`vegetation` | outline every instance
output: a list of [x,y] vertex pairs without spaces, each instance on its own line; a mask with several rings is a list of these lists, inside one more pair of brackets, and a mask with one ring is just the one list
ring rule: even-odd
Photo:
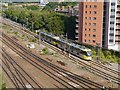
[[47,47],[46,47],[42,49],[42,53],[46,55],[47,54],[49,54],[49,51]]
[[41,11],[39,12],[35,10],[29,10],[26,8],[8,7],[10,8],[3,13],[4,17],[9,18],[14,21],[18,21],[16,22],[20,23],[28,28],[30,28],[31,31],[36,32],[33,30],[37,30],[41,29],[56,35],[61,35],[66,33],[67,32],[72,32],[74,30],[75,26],[75,17],[70,17],[66,15],[60,14],[55,12]]
[[[48,32],[52,33],[56,35],[63,35],[64,33],[64,36],[66,32],[68,33],[68,37],[74,37],[72,36],[73,34],[71,33],[74,33],[75,27],[75,17],[71,17],[61,14],[54,12],[46,11],[49,10],[52,8],[55,9],[58,4],[59,3],[52,3],[52,2],[48,4],[43,10],[38,12],[38,8],[33,6],[31,7],[26,7],[22,8],[18,7],[9,7],[9,9],[5,11],[3,15],[5,16],[3,17],[9,18],[22,24],[23,26],[24,24],[27,28],[31,28],[29,29],[34,32],[34,30],[38,30],[40,29],[45,31]],[[87,47],[92,49],[93,55],[92,57],[95,59],[96,59],[96,56],[99,55],[99,59],[104,63],[107,61],[112,62],[118,62],[120,65],[120,52],[110,51],[112,50],[106,50],[104,49],[98,50],[94,47],[89,45],[86,45]],[[63,5],[67,7],[69,4],[69,3],[60,3],[59,6]],[[36,40],[28,39],[32,42],[36,42]],[[46,48],[45,50],[42,50],[46,53],[48,53]],[[71,4],[73,3],[70,3],[70,5]],[[17,33],[16,34],[17,36]]]
[[45,10],[49,11],[53,10],[58,7],[59,4],[60,7],[65,6],[66,9],[68,6],[76,6],[77,4],[77,2],[59,2],[61,3],[55,2],[50,2],[42,9]]
[[27,8],[29,10],[39,10],[40,7],[36,5],[27,6],[23,5],[23,8]]
[[103,63],[107,63],[108,62],[113,63],[114,62],[115,63],[116,62],[120,64],[120,59],[119,52],[108,50],[99,48],[97,49],[92,49],[93,56],[92,54],[93,59],[97,59],[97,56],[99,60]]

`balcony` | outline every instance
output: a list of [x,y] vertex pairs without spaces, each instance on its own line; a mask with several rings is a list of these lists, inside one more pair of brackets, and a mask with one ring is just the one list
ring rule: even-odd
[[117,8],[117,11],[120,11],[120,8]]
[[78,29],[76,29],[75,32],[78,33]]
[[117,5],[120,5],[120,2],[118,1]]
[[120,13],[118,13],[117,12],[116,17],[120,17]]
[[75,38],[78,39],[78,35],[75,35]]
[[120,23],[120,20],[116,20],[116,23]]
[[117,24],[116,29],[120,29],[120,25],[118,25]]
[[76,22],[79,22],[78,18],[77,20],[76,18]]
[[76,16],[78,17],[80,15],[77,14]]
[[78,24],[76,24],[77,29],[78,28]]
[[116,38],[115,42],[116,41],[120,41],[120,37]]

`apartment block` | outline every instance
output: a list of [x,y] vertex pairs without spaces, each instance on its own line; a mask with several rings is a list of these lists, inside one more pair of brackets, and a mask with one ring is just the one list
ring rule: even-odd
[[83,2],[79,2],[79,6],[78,25],[78,41],[81,43],[89,44],[94,46],[98,45],[98,46],[110,49],[116,50],[120,50],[120,2],[117,0],[109,0],[109,2],[104,0],[87,0]]

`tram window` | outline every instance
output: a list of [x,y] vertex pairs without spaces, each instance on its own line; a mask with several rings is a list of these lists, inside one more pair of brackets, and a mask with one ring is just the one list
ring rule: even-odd
[[85,51],[81,51],[81,55],[82,54],[86,55],[86,52]]
[[77,55],[79,55],[79,52],[77,52]]
[[70,51],[73,52],[73,50]]

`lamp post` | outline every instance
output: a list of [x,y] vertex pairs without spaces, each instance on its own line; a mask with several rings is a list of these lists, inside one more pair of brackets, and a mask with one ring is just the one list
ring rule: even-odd
[[4,12],[4,18],[6,18],[6,14]]
[[19,18],[15,17],[17,23],[17,19]]
[[40,46],[41,40],[41,30],[39,30],[39,38],[38,43]]
[[100,48],[99,50],[100,46],[100,43],[96,43],[97,47],[97,61],[99,61],[100,57]]
[[32,33],[33,31],[34,25],[32,21]]
[[23,31],[24,29],[24,23],[23,25]]
[[64,52],[64,54],[66,49],[67,51],[66,47],[67,49],[67,32],[65,36],[65,41]]
[[40,48],[41,40],[41,30],[39,30],[39,38],[38,42],[39,46],[39,50],[40,52]]
[[28,18],[26,18],[27,22],[27,28],[28,26]]
[[11,16],[10,14],[10,18],[11,20]]

